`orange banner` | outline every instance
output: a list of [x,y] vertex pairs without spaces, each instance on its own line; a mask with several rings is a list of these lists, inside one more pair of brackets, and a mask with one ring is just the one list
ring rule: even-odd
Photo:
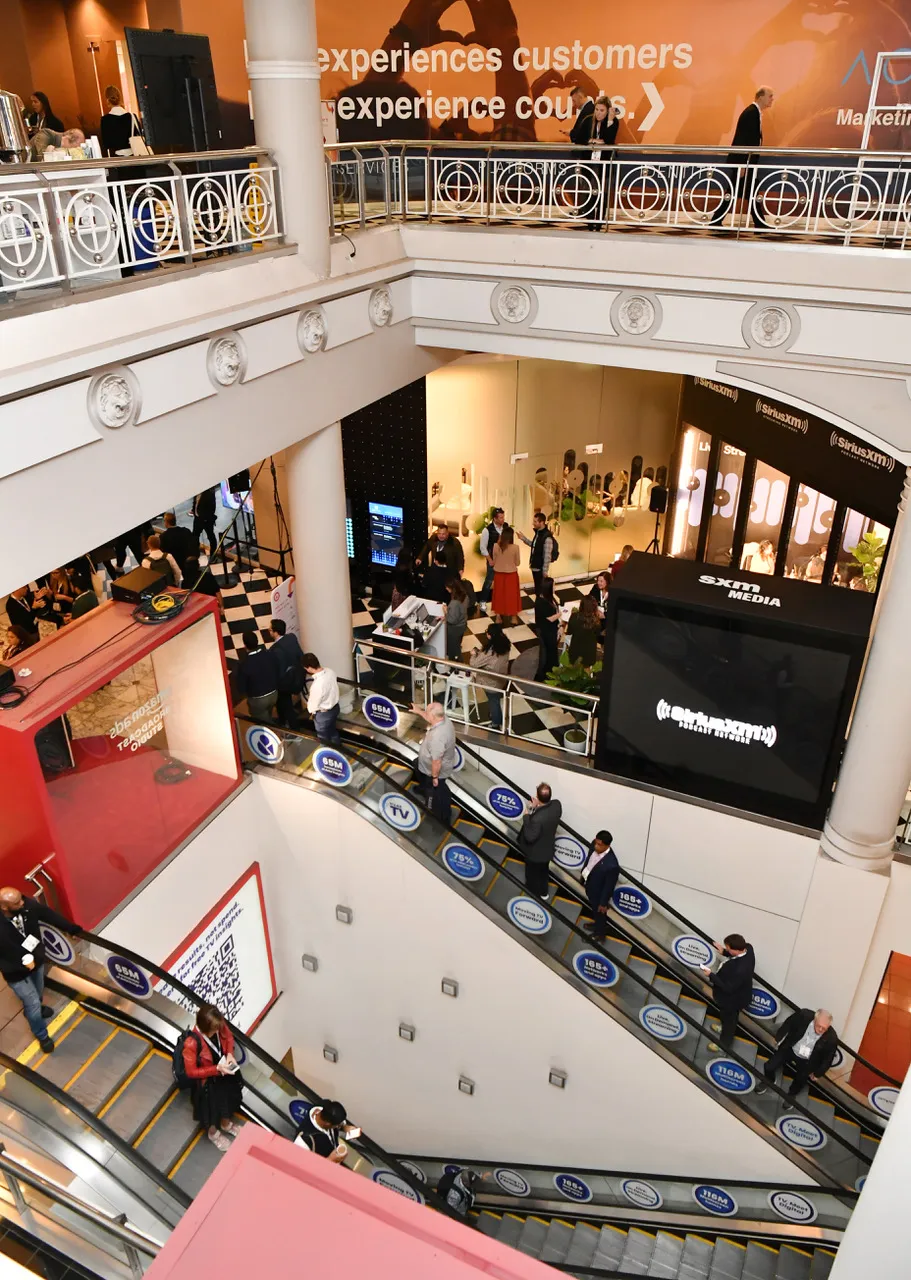
[[[621,111],[619,143],[724,145],[730,142],[737,116],[761,84],[773,87],[777,99],[764,118],[765,146],[853,148],[859,146],[877,54],[911,48],[911,0],[687,0],[616,0],[611,4],[582,0],[560,6],[544,0],[380,0],[355,8],[332,0],[317,0],[322,97],[335,102],[340,141],[427,138],[563,142],[575,114],[568,94],[578,84],[592,97],[604,92]],[[911,137],[911,69],[911,53],[886,64],[870,145],[889,150],[908,149]]]

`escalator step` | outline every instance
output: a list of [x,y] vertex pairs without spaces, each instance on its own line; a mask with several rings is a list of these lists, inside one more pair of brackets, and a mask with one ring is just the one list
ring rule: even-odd
[[601,1228],[597,1246],[591,1264],[593,1268],[610,1271],[618,1271],[620,1262],[627,1244],[627,1232],[623,1229],[607,1224]]
[[61,1087],[71,1080],[86,1062],[115,1031],[113,1024],[89,1014],[74,1019],[66,1031],[57,1038],[55,1052],[44,1056],[37,1061],[35,1068],[44,1078]]
[[775,1280],[810,1280],[812,1260],[812,1254],[785,1244],[780,1247],[777,1267],[775,1274]]
[[[175,1167],[170,1170],[170,1175],[178,1185],[192,1197],[196,1196],[223,1156],[201,1129],[190,1147]],[[243,1117],[234,1115],[234,1122],[241,1126],[244,1122]]]
[[463,819],[459,819],[452,824],[460,834],[472,843],[477,844],[483,833],[483,827],[479,824],[468,821]]
[[137,1151],[146,1158],[158,1169],[169,1171],[176,1163],[196,1134],[198,1127],[193,1115],[189,1092],[176,1091],[146,1128],[134,1145]]
[[484,837],[479,842],[479,846],[487,854],[498,863],[502,865],[503,861],[507,854],[507,846],[498,841]]
[[835,1260],[835,1254],[825,1249],[817,1248],[814,1252],[810,1272],[810,1280],[827,1280]]
[[631,944],[621,939],[609,936],[603,945],[609,956],[623,963],[627,962],[631,953]]
[[549,1224],[545,1220],[532,1216],[527,1218],[516,1245],[517,1249],[527,1255],[535,1258],[539,1258],[547,1236]]
[[750,1241],[747,1246],[746,1255],[742,1276],[742,1280],[775,1280],[776,1271],[778,1260],[778,1250],[755,1241]]
[[575,1227],[572,1240],[564,1264],[567,1268],[578,1267],[590,1267],[599,1241],[599,1229],[580,1221]]
[[539,1256],[541,1261],[550,1264],[560,1264],[564,1262],[573,1239],[574,1230],[571,1224],[554,1218],[550,1223],[545,1241]]
[[95,1113],[110,1098],[147,1054],[149,1046],[147,1041],[138,1035],[123,1029],[118,1029],[113,1038],[105,1045],[74,1082],[67,1086],[67,1091],[77,1100]]
[[100,1114],[107,1124],[126,1141],[132,1144],[163,1104],[167,1096],[175,1087],[170,1058],[155,1050],[142,1064],[139,1069],[108,1107],[103,1108]]
[[712,1264],[713,1252],[713,1244],[708,1240],[689,1233],[686,1237],[682,1256],[678,1272],[678,1280],[708,1280]]
[[684,1242],[683,1238],[664,1231],[658,1231],[654,1250],[647,1274],[651,1277],[657,1277],[661,1280],[674,1280],[679,1274],[679,1265],[683,1254]]
[[661,992],[662,997],[667,1003],[676,1005],[682,993],[682,985],[675,980],[657,976],[653,984],[657,990]]
[[631,1227],[627,1234],[627,1240],[618,1269],[626,1273],[634,1275],[647,1275],[656,1244],[656,1235],[636,1227]]
[[744,1246],[734,1241],[719,1237],[715,1242],[711,1269],[709,1273],[709,1280],[741,1280],[744,1274],[743,1270],[746,1254],[746,1250]]
[[485,1210],[480,1213],[478,1220],[478,1229],[484,1234],[489,1237],[496,1238],[500,1226],[501,1218],[499,1214],[495,1214],[487,1210]]
[[496,1238],[500,1242],[517,1249],[517,1244],[524,1227],[525,1220],[505,1212],[500,1223]]
[[758,1050],[758,1045],[754,1042],[743,1038],[739,1036],[735,1036],[733,1048],[737,1055],[751,1065],[755,1064]]

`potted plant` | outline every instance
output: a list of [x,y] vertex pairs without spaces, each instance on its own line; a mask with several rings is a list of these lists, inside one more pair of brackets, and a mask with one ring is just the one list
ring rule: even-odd
[[867,591],[872,593],[876,590],[881,563],[885,548],[885,541],[874,532],[867,532],[860,540],[851,552],[854,559],[862,568],[864,581]]
[[567,650],[561,654],[558,664],[545,675],[545,684],[565,692],[567,696],[562,700],[570,705],[588,708],[590,704],[587,700],[571,696],[572,692],[598,695],[600,684],[600,676],[602,669],[602,662],[596,662],[591,668],[587,668],[580,662],[571,662]]

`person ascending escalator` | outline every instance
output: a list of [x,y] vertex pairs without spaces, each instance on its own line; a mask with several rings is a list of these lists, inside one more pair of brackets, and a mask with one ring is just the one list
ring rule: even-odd
[[450,1168],[440,1179],[437,1185],[437,1192],[451,1210],[463,1218],[467,1218],[473,1206],[479,1177],[472,1170]]

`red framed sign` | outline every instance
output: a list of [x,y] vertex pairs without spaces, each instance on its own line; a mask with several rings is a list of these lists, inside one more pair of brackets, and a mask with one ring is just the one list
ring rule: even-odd
[[[204,1000],[215,1005],[227,1019],[246,1034],[254,1029],[277,998],[273,959],[259,864],[254,862],[161,966]],[[177,1003],[187,1005],[176,990],[159,981],[159,991]]]

